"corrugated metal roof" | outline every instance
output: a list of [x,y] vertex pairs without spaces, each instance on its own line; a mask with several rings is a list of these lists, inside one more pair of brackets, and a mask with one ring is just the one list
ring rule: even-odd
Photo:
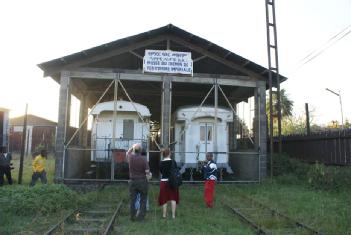
[[[268,69],[230,51],[207,40],[186,31],[171,24],[152,30],[132,36],[124,38],[104,44],[66,56],[42,63],[38,65],[45,73],[45,75],[49,76],[59,72],[63,67],[75,62],[89,58],[89,57],[105,53],[109,51],[124,47],[136,43],[153,38],[157,36],[166,35],[173,35],[182,38],[190,43],[202,48],[226,60],[241,66],[243,66],[248,70],[260,76],[264,77],[268,82],[268,72],[264,72]],[[280,81],[282,82],[288,79],[284,76],[280,76]],[[273,74],[273,81],[275,84],[276,74]]]

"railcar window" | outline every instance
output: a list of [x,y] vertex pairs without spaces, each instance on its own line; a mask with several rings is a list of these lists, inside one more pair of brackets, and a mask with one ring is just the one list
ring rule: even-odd
[[134,121],[129,119],[125,119],[124,121],[123,119],[123,138],[126,139],[134,139]]
[[212,126],[207,126],[207,141],[212,141]]
[[206,136],[206,126],[200,126],[200,141],[205,141],[206,139],[205,140]]

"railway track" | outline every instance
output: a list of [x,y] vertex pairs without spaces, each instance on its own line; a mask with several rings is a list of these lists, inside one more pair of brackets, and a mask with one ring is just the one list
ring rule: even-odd
[[269,234],[276,235],[282,234],[311,235],[321,235],[322,233],[301,222],[297,221],[294,219],[282,213],[277,210],[272,208],[244,195],[236,195],[236,197],[229,199],[227,198],[223,199],[223,203],[234,215],[238,216],[241,220],[249,225],[254,230],[256,234],[269,235]]
[[104,235],[111,234],[114,229],[115,220],[116,220],[120,212],[124,202],[124,200],[117,202],[103,202],[95,204],[88,208],[76,210],[73,211],[66,216],[60,221],[46,232],[45,235],[72,234],[86,234],[102,234]]

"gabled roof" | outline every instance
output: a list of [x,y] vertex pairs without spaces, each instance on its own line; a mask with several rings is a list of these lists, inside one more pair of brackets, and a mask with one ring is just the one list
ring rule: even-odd
[[[268,81],[269,74],[266,68],[253,62],[234,53],[205,39],[188,32],[171,24],[165,26],[129,37],[124,38],[85,50],[69,55],[39,64],[38,66],[43,70],[45,76],[52,76],[58,73],[63,69],[78,62],[93,56],[99,55],[138,43],[153,38],[164,35],[173,36],[180,38],[202,50],[208,51],[225,60],[238,66],[244,70],[257,75],[265,79]],[[281,83],[287,79],[285,76],[280,76]],[[275,84],[276,74],[273,74],[273,82]],[[203,67],[206,67],[205,60],[204,63]],[[240,70],[239,74],[243,74]],[[195,72],[196,74],[195,65],[194,67]]]
[[[144,105],[136,103],[132,103],[128,101],[122,101],[120,100],[116,102],[117,109],[115,109],[119,112],[137,112],[143,117],[150,117],[151,115],[149,109]],[[108,101],[110,102],[105,102],[97,104],[91,112],[91,114],[95,115],[105,111],[113,111],[114,109],[114,101]]]
[[[30,126],[50,126],[54,127],[57,126],[57,123],[44,118],[40,117],[30,114],[28,114],[27,117],[27,125]],[[24,118],[24,116],[18,116],[20,117],[11,118],[9,122],[10,122],[10,126],[23,126]]]

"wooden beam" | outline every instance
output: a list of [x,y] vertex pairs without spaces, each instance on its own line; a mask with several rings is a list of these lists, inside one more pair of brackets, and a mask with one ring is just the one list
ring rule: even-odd
[[[171,76],[172,82],[187,83],[209,84],[214,84],[216,79],[216,78],[209,78],[195,77],[189,78],[183,77]],[[257,82],[248,80],[232,79],[219,79],[217,78],[217,83],[220,85],[236,86],[245,87],[256,87],[256,83]]]
[[[162,91],[160,87],[158,90],[156,90],[152,88],[144,87],[146,88],[126,88],[129,94],[133,95],[144,96],[160,96]],[[174,88],[172,90],[172,96],[175,97],[195,97],[193,98],[200,97],[204,97],[205,94],[197,89],[197,91],[186,91]],[[102,94],[104,92],[104,88],[100,87],[98,88],[91,88],[87,90],[87,92],[92,93]],[[234,98],[236,97],[232,97],[230,98]]]
[[[82,67],[80,68],[72,69],[71,71],[77,75],[80,72],[84,72],[105,73],[111,73],[130,74],[144,74],[142,70],[135,70],[121,69],[101,68],[86,67]],[[204,78],[209,77],[214,78],[233,79],[250,80],[250,77],[245,75],[225,75],[217,74],[199,73],[195,73],[194,72],[193,77],[202,77]],[[152,74],[155,76],[162,76],[162,74]],[[185,77],[190,77],[185,75],[180,75],[178,76]]]
[[[170,78],[174,82],[192,83],[203,84],[214,84],[215,79],[217,79],[219,85],[225,85],[234,86],[251,87],[256,87],[256,81],[251,79],[251,80],[246,76],[231,75],[217,76],[210,75],[208,76],[200,74],[196,74],[195,73],[193,77],[189,77],[172,75],[152,74],[142,73],[139,71],[134,71],[130,72],[120,72],[120,80],[140,81],[147,81],[162,82],[162,76],[166,76]],[[108,72],[109,70],[105,72],[94,72],[74,70],[70,72],[71,78],[96,79],[115,79],[119,74],[115,72]]]
[[197,62],[207,57],[208,56],[204,55],[202,56],[201,56],[193,60],[193,63]]
[[236,64],[221,57],[201,47],[195,45],[181,38],[176,36],[171,36],[171,40],[177,42],[175,43],[181,44],[194,50],[202,54],[206,55],[210,58],[227,66],[231,68],[239,71],[253,78],[264,80],[266,79],[259,74],[253,72],[245,68],[241,65]]
[[233,53],[229,51],[224,57],[225,58],[226,58]]
[[143,57],[137,53],[131,50],[131,51],[128,52],[130,53],[142,60],[143,60]]
[[242,64],[243,68],[244,67],[251,63],[248,59],[247,61]]

